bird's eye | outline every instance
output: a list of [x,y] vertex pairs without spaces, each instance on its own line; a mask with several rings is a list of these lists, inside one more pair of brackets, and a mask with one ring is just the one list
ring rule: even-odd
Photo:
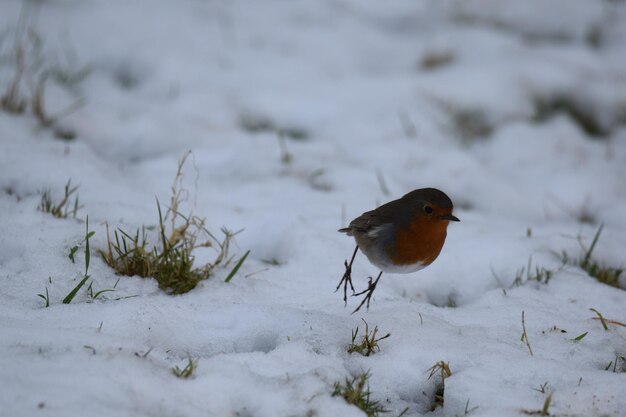
[[432,207],[427,205],[425,206],[424,207],[424,212],[428,214],[431,214],[433,211]]

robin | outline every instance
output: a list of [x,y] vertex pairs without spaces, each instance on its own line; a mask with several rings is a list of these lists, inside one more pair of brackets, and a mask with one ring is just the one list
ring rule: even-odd
[[[440,190],[432,188],[422,188],[410,192],[399,199],[387,203],[373,210],[364,213],[350,222],[349,226],[338,231],[354,237],[357,245],[352,256],[350,263],[344,262],[346,269],[336,291],[344,284],[344,301],[347,305],[347,288],[349,284],[354,296],[366,295],[353,313],[359,310],[366,302],[368,309],[372,295],[383,272],[398,273],[411,273],[429,266],[438,256],[445,242],[449,221],[461,221],[452,214],[453,204],[449,197]],[[356,294],[352,284],[351,267],[359,248],[372,264],[381,269],[375,281],[369,276],[368,288]]]

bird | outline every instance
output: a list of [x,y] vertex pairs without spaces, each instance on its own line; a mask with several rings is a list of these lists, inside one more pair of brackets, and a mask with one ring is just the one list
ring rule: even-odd
[[[365,295],[360,304],[352,313],[356,313],[366,302],[368,310],[375,288],[383,272],[405,274],[415,272],[428,266],[437,258],[441,251],[447,235],[447,228],[450,221],[459,222],[458,218],[452,214],[453,204],[450,198],[443,192],[434,188],[422,188],[411,191],[400,198],[389,202],[373,210],[365,212],[350,222],[348,226],[337,231],[355,238],[356,246],[350,261],[344,260],[345,272],[335,291],[343,285],[344,293],[344,304],[347,305],[347,289],[349,284],[353,296]],[[359,249],[380,271],[375,281],[370,275],[367,290],[356,293],[352,283],[351,271],[354,260]]]

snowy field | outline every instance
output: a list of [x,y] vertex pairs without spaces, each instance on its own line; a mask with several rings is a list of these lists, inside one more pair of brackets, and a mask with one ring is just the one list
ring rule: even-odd
[[[626,265],[626,1],[559,0],[254,1],[166,0],[1,0],[0,5],[0,323],[0,416],[90,416],[345,417],[367,415],[333,391],[365,373],[378,416],[626,416],[626,273],[618,275]],[[452,198],[460,223],[451,223],[441,256],[427,269],[408,275],[383,274],[369,310],[351,314],[359,300],[334,292],[355,245],[352,239],[336,231],[364,212],[422,186],[440,188]],[[228,257],[191,291],[181,295],[166,294],[152,278],[119,276],[97,252],[107,249],[107,231],[146,229],[150,245],[159,243],[157,200],[166,212],[179,160],[192,151],[183,167],[181,213],[206,218],[206,228],[220,240],[222,227],[235,232]],[[347,352],[354,329],[364,335],[364,321],[378,329],[379,349],[369,356]],[[77,188],[69,199],[67,219],[37,209],[46,190],[52,204],[60,203],[69,179]],[[352,273],[359,291],[378,271],[359,253]],[[601,283],[580,266],[588,253],[588,262],[608,272],[617,287]],[[89,277],[68,304],[62,302],[85,277],[87,215],[89,219]],[[194,251],[197,267],[213,261],[218,254],[212,247]],[[224,281],[248,249],[249,255],[229,282]],[[191,361],[196,366],[188,377],[174,375]]]

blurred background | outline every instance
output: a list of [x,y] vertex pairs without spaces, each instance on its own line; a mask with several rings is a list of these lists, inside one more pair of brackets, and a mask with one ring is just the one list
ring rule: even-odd
[[[370,369],[376,396],[397,415],[422,415],[436,409],[439,415],[487,415],[537,414],[556,389],[550,415],[623,415],[624,309],[626,226],[626,0],[316,0],[0,0],[0,326],[7,336],[0,339],[0,402],[11,415],[31,416],[37,408],[58,415],[112,415],[204,415],[269,416],[285,415],[360,416],[358,409],[331,395],[336,382]],[[438,187],[451,197],[460,223],[451,224],[441,256],[429,268],[412,275],[384,274],[366,319],[392,335],[373,359],[345,352],[350,334],[361,321],[334,291],[355,242],[335,231],[365,211],[422,187]],[[151,245],[160,246],[157,198],[163,209],[171,204],[172,187],[181,190],[179,212],[205,219],[203,226],[221,238],[220,230],[240,231],[231,239],[231,263],[210,269],[211,275],[183,296],[171,297],[151,279],[119,276],[98,250],[106,250],[108,232],[145,230]],[[197,378],[176,384],[171,370],[201,357]],[[376,271],[360,254],[353,269],[358,291]],[[444,387],[426,374],[449,361],[454,372]],[[194,251],[191,263],[208,266],[215,258],[215,247]],[[85,237],[91,229],[92,265],[83,269]],[[536,356],[520,341],[521,324],[527,327]],[[224,283],[236,259],[245,260],[235,279]],[[609,331],[600,326],[590,307],[611,319]],[[177,178],[179,160],[192,151]],[[74,302],[60,304],[77,287]]]

